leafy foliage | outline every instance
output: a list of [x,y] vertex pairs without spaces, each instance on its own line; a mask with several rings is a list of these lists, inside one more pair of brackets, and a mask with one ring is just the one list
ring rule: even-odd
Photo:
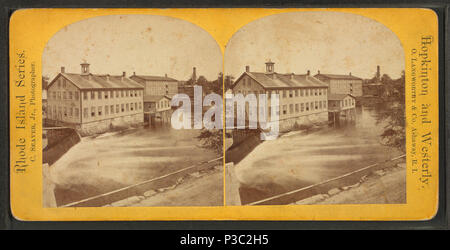
[[381,135],[384,145],[395,147],[399,149],[403,152],[405,152],[406,131],[405,128],[406,123],[405,110],[405,78],[403,73],[399,79],[392,80],[388,75],[383,75],[382,80],[385,91],[381,97],[383,102],[388,105],[380,114],[378,118],[378,124],[385,123],[384,131]]
[[215,151],[218,155],[222,155],[223,145],[223,131],[224,130],[220,129],[209,130],[205,128],[204,127],[201,131],[200,135],[196,137],[202,142],[202,147],[208,149]]

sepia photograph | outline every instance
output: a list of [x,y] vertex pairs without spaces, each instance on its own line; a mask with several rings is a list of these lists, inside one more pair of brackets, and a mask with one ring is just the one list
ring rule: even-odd
[[[226,191],[226,205],[299,205],[324,204],[406,204],[405,111],[405,57],[401,42],[391,30],[375,20],[355,14],[326,11],[305,11],[277,14],[261,18],[247,24],[234,34],[226,46],[224,66],[227,119],[232,118],[225,131]],[[245,112],[245,123],[236,122],[233,118],[238,116],[239,104]],[[270,130],[275,133],[275,138],[263,137]],[[253,117],[259,121],[258,125],[251,127]],[[269,129],[266,125],[266,119],[273,125]]]
[[[205,30],[187,21],[171,17],[148,15],[110,15],[91,18],[71,24],[61,29],[48,42],[42,55],[43,149],[43,207],[98,207],[111,206],[115,207],[186,206],[223,206],[223,157],[222,132],[221,128],[175,129],[172,125],[172,115],[177,109],[176,95],[188,103],[194,103],[195,85],[199,90],[200,99],[210,93],[222,94],[222,53],[216,41]],[[211,105],[201,105],[200,115],[205,113]]]

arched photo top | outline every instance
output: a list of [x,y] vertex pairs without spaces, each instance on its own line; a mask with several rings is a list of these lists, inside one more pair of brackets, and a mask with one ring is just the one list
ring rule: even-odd
[[280,73],[306,74],[309,69],[312,74],[319,72],[331,74],[351,74],[366,79],[373,78],[377,70],[377,66],[381,66],[381,73],[386,74],[393,78],[400,77],[405,67],[405,61],[404,50],[400,41],[396,35],[384,25],[372,19],[357,14],[329,11],[303,11],[271,15],[254,21],[247,24],[234,34],[227,44],[225,52],[225,74],[239,77],[245,70],[246,65],[250,67],[250,71],[265,72],[265,64],[269,59],[275,63],[274,71]]
[[203,29],[196,25],[187,21],[171,17],[152,15],[109,15],[91,18],[71,24],[58,31],[47,43],[42,56],[43,64],[43,76],[53,79],[59,71],[61,67],[65,67],[66,72],[80,73],[80,63],[89,62],[91,72],[97,74],[105,74],[120,75],[124,72],[146,75],[167,76],[180,80],[187,80],[193,75],[193,67],[196,67],[197,75],[202,75],[209,80],[217,79],[218,73],[222,71],[222,55],[220,47],[211,35]]

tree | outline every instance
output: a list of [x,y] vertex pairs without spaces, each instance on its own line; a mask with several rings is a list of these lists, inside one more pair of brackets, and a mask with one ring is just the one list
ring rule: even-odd
[[205,128],[203,128],[200,133],[200,135],[196,137],[202,142],[202,147],[211,150],[215,151],[218,155],[222,155],[223,145],[223,130],[221,129],[213,129],[209,130]]
[[386,123],[384,130],[381,136],[385,145],[395,147],[399,149],[403,152],[405,152],[406,132],[405,127],[406,123],[405,110],[405,78],[403,73],[399,79],[392,80],[388,75],[383,75],[382,80],[388,90],[381,96],[383,103],[388,103],[387,107],[380,112],[377,123],[379,124]]

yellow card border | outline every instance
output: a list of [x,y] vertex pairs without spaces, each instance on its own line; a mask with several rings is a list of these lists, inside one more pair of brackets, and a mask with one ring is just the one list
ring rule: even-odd
[[[253,9],[232,8],[234,9],[25,9],[14,12],[10,20],[10,166],[11,212],[17,220],[35,221],[101,221],[122,220],[126,221],[137,220],[332,220],[375,220],[380,221],[389,220],[429,220],[436,214],[438,207],[439,134],[438,65],[438,19],[436,13],[429,9],[388,8],[380,9]],[[197,25],[210,33],[219,45],[223,54],[226,45],[231,36],[247,23],[269,15],[298,11],[334,11],[358,14],[375,20],[383,24],[396,34],[402,43],[405,55],[407,136],[407,204],[303,205],[191,207],[110,207],[88,208],[42,208],[42,156],[41,145],[42,117],[37,115],[35,122],[36,126],[36,150],[32,152],[28,143],[32,139],[30,129],[16,129],[20,124],[16,117],[20,104],[16,96],[29,95],[32,87],[26,78],[24,87],[16,87],[21,78],[18,65],[24,59],[29,71],[31,61],[35,64],[36,84],[36,96],[41,97],[41,59],[44,47],[50,38],[58,31],[69,24],[85,19],[98,16],[140,14],[169,16],[185,20]],[[430,94],[417,98],[417,105],[424,103],[431,104],[430,117],[432,123],[428,126],[417,126],[418,135],[431,131],[433,145],[429,148],[430,162],[429,169],[432,174],[428,188],[420,188],[418,176],[411,171],[411,129],[412,124],[411,97],[410,78],[411,70],[411,50],[419,48],[421,36],[432,35],[435,41],[429,48],[431,70],[429,72],[430,83],[428,89]],[[26,168],[26,173],[17,173],[14,166],[23,152],[29,160],[35,161]],[[42,108],[39,97],[35,106],[25,105],[27,120],[34,108],[39,115]],[[17,146],[23,138],[28,146],[24,152]],[[20,51],[25,52],[25,59],[21,57]]]

